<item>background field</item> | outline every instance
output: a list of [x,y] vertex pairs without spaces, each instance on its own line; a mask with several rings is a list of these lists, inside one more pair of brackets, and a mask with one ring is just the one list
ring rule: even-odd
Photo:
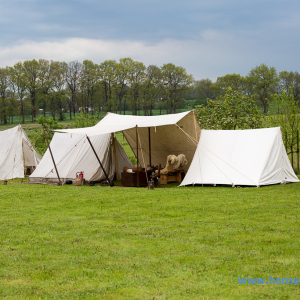
[[300,277],[299,247],[300,204],[299,200],[300,184],[279,185],[259,188],[197,187],[163,188],[152,190],[144,188],[96,187],[53,186],[17,184],[15,179],[6,186],[0,184],[0,226],[0,298],[5,299],[281,299],[300,299],[299,285],[238,285],[239,277]]

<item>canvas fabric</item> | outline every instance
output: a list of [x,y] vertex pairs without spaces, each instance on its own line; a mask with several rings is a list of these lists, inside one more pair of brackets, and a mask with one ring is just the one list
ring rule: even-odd
[[[72,180],[76,178],[76,174],[83,171],[85,180],[90,181],[97,181],[106,180],[105,175],[86,137],[82,135],[73,134],[55,133],[50,144],[50,146],[59,175],[62,180]],[[106,134],[104,135],[91,137],[90,140],[110,180],[112,180],[115,174],[115,163],[111,138],[111,134]],[[58,182],[58,179],[54,165],[48,148],[38,167],[28,179],[32,182]],[[132,164],[121,146],[118,142],[116,138],[114,138],[116,149],[116,158],[118,166],[118,172],[120,177],[124,166],[132,167]]]
[[[166,164],[167,156],[171,154],[177,155],[184,154],[188,161],[185,170],[187,170],[191,162],[197,146],[193,139],[198,140],[200,132],[200,127],[195,118],[194,111],[174,114],[155,116],[139,116],[123,115],[108,113],[99,123],[92,127],[75,129],[57,130],[58,131],[68,133],[75,133],[83,135],[87,135],[91,137],[114,132],[123,132],[123,133],[135,155],[139,157],[139,162],[143,168],[149,165],[149,127],[150,129],[151,157],[151,164],[156,165],[161,164],[163,168]],[[138,146],[137,143],[137,131],[139,139]]]
[[292,168],[283,144],[280,127],[273,128],[246,130],[202,130],[199,143],[190,167],[183,181],[180,186],[195,184],[216,184],[235,185],[257,186],[299,181]]
[[0,131],[0,180],[4,180],[16,178],[24,178],[24,174],[25,172],[24,167],[34,169],[38,164],[40,160],[39,156],[34,149],[29,140],[26,134],[20,125],[15,127],[4,131]]

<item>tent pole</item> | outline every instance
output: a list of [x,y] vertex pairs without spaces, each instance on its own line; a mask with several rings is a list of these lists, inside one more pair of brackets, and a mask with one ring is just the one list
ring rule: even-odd
[[194,120],[195,131],[196,139],[197,143],[198,143],[198,139],[197,126],[196,127],[197,122],[196,121],[195,110],[193,110]]
[[96,157],[105,175],[107,180],[111,187],[112,185],[113,187],[113,184],[109,179],[107,174],[104,169],[102,164],[93,146],[88,136],[86,134],[86,137]]
[[26,169],[25,156],[25,151],[23,139],[22,137],[22,143],[23,157],[24,171],[24,179],[26,176],[27,171],[26,173],[27,170]]
[[111,136],[113,148],[114,159],[115,165],[116,179],[119,180],[120,180],[118,172],[117,160],[116,155],[115,139],[114,133],[111,133]]
[[149,162],[150,168],[152,164],[151,161],[151,140],[150,127],[148,127],[148,131],[149,143]]
[[139,166],[138,151],[138,125],[136,125],[136,146],[137,156],[136,154],[137,160],[137,187],[139,187]]
[[48,145],[49,151],[51,155],[51,156],[56,172],[59,182],[60,187],[62,185],[61,180],[59,176],[59,175],[54,159],[50,146],[48,140],[44,127],[43,129],[44,133],[47,144]]

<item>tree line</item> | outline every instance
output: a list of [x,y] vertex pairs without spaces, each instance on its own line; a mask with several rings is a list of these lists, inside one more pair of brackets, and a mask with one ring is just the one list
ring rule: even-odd
[[[265,65],[261,65],[251,70],[247,77],[242,77],[236,74],[227,75],[223,77],[219,77],[215,83],[211,83],[208,79],[199,81],[196,86],[196,92],[215,99],[203,98],[202,104],[197,98],[194,102],[196,110],[196,117],[202,129],[234,130],[237,129],[252,129],[266,127],[280,127],[285,148],[293,166],[298,174],[300,173],[300,108],[299,104],[300,92],[300,77],[298,72],[289,72],[285,71],[281,72],[277,75],[274,68],[269,68]],[[263,115],[256,104],[260,104],[263,109]],[[261,79],[263,74],[265,79]]]
[[208,78],[200,80],[194,82],[194,86],[192,92],[190,93],[190,97],[195,99],[194,106],[202,104],[207,105],[207,99],[216,100],[222,99],[226,93],[229,86],[232,90],[243,94],[249,97],[253,97],[258,106],[261,107],[264,114],[268,113],[270,105],[272,105],[273,100],[272,95],[276,94],[281,95],[284,90],[287,94],[291,86],[293,86],[293,93],[295,100],[300,100],[300,74],[296,71],[282,71],[278,73],[274,67],[270,67],[264,64],[262,64],[250,70],[246,77],[239,74],[230,74],[220,77],[214,82]]
[[60,120],[63,120],[65,111],[69,111],[70,120],[78,110],[94,113],[102,111],[113,111],[125,114],[125,110],[131,110],[132,115],[138,115],[142,109],[144,115],[153,115],[153,109],[165,109],[169,113],[174,113],[182,104],[182,100],[191,89],[194,80],[192,75],[188,74],[184,68],[171,63],[165,64],[161,67],[154,65],[145,66],[142,62],[135,61],[130,58],[123,58],[118,61],[108,60],[98,64],[86,59],[82,62],[72,61],[68,63],[42,59],[38,60],[34,59],[16,63],[13,67],[0,68],[0,114],[1,124],[6,124],[13,121],[13,116],[21,116],[21,122],[25,123],[25,117],[30,115],[33,123],[39,110],[45,115],[49,111],[53,118],[58,114]]

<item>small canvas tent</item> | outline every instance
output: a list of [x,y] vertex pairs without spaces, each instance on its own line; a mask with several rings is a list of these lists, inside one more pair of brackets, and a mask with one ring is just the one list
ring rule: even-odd
[[21,125],[15,127],[4,131],[0,131],[0,180],[4,180],[16,178],[24,178],[24,175],[31,173],[37,166],[40,160],[40,156],[36,152],[29,140]]
[[121,115],[112,113],[108,113],[99,123],[92,127],[74,129],[56,130],[60,132],[81,134],[91,137],[114,132],[123,132],[123,133],[135,155],[138,159],[141,166],[146,167],[149,165],[156,165],[160,164],[164,166],[168,155],[172,154],[176,155],[183,154],[187,157],[188,163],[185,167],[186,171],[190,164],[197,146],[195,144],[194,140],[198,140],[200,129],[198,122],[196,122],[194,110],[181,113],[156,116],[143,116]]
[[[88,141],[86,136],[82,135],[73,134],[55,133],[50,144],[53,156],[61,180],[71,180],[76,178],[76,173],[83,171],[85,180],[90,181],[99,181],[107,179]],[[101,162],[104,169],[110,180],[112,180],[117,169],[119,178],[124,166],[132,167],[132,164],[121,146],[115,137],[112,138],[110,133],[104,135],[91,137],[90,140]],[[39,165],[29,178],[30,182],[36,183],[51,182],[58,182],[58,179],[52,159],[48,148]]]
[[201,130],[201,136],[194,156],[190,167],[183,181],[180,186],[195,184],[215,184],[236,185],[257,186],[299,181],[292,168],[283,144],[281,132],[280,128],[275,128],[244,130]]

